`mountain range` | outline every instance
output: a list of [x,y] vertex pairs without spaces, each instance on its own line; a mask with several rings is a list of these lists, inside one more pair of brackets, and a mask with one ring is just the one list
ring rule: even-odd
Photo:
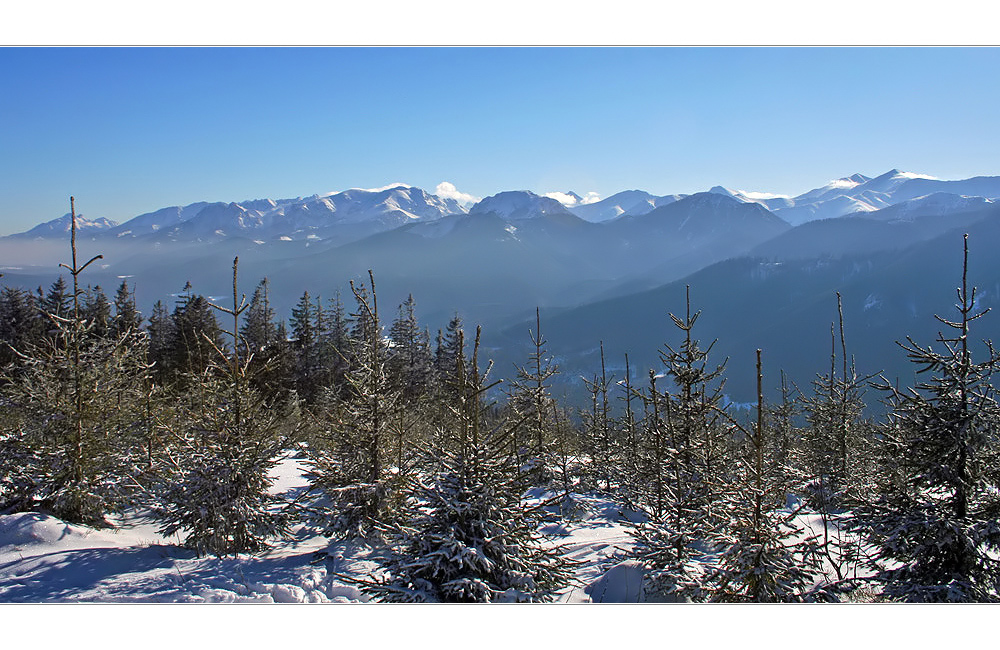
[[[520,360],[536,305],[542,308],[543,329],[561,366],[569,392],[595,367],[594,354],[602,340],[613,368],[629,351],[633,369],[658,366],[658,350],[675,335],[667,312],[680,313],[684,287],[690,285],[696,308],[704,309],[705,337],[720,340],[715,350],[737,359],[763,345],[768,362],[806,384],[821,368],[835,292],[842,292],[850,336],[865,364],[904,372],[903,365],[891,365],[892,341],[914,332],[933,336],[934,313],[946,313],[954,296],[933,288],[956,281],[953,264],[960,254],[959,233],[968,232],[977,255],[982,305],[1000,300],[1000,264],[992,264],[991,249],[1000,231],[1000,176],[947,181],[893,169],[875,178],[855,173],[794,197],[713,187],[705,192],[659,196],[632,189],[589,203],[573,192],[553,193],[564,201],[526,191],[504,191],[467,206],[404,184],[373,190],[356,189],[292,199],[260,199],[166,207],[119,223],[77,215],[78,243],[82,255],[105,255],[82,279],[111,291],[125,278],[134,285],[142,309],[177,293],[187,280],[207,296],[225,296],[233,257],[239,255],[241,285],[248,294],[260,278],[269,278],[273,306],[285,316],[305,289],[315,296],[349,295],[348,282],[374,270],[381,304],[395,306],[413,293],[422,322],[436,330],[457,310],[468,323],[484,323],[485,341],[503,369]],[[69,214],[0,240],[5,283],[34,288],[52,283],[68,255]],[[733,371],[747,376],[732,381],[733,399],[745,399],[752,392],[743,361],[735,361]]]

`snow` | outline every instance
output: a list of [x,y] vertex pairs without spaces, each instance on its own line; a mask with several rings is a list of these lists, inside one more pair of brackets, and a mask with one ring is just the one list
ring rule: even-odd
[[597,580],[589,585],[586,590],[593,602],[604,603],[635,603],[642,602],[644,598],[643,582],[644,576],[644,569],[641,563],[634,561],[624,561],[612,567]]
[[752,201],[771,199],[787,199],[792,198],[787,195],[767,192],[736,190],[735,193],[740,196]]
[[[345,546],[298,528],[291,538],[262,556],[231,558],[200,557],[180,546],[180,535],[165,539],[144,513],[136,512],[114,521],[116,528],[102,530],[68,524],[46,514],[24,513],[0,516],[0,602],[186,602],[190,603],[285,602],[362,602],[366,599],[358,588],[333,575],[340,572],[366,576],[376,565],[365,558],[371,550],[361,545]],[[275,467],[273,491],[294,496],[306,487],[300,461],[289,457]],[[326,553],[326,562],[316,565],[310,564],[318,550]]]
[[853,188],[861,184],[857,181],[846,178],[832,180],[826,184],[823,189],[848,189]]
[[[114,528],[99,529],[69,524],[41,512],[0,515],[0,602],[171,602],[204,603],[327,603],[366,602],[366,595],[342,576],[368,577],[379,568],[369,557],[374,550],[361,541],[331,541],[299,525],[290,537],[262,555],[231,558],[200,557],[180,546],[181,533],[166,539],[157,532],[157,527],[144,512],[133,512],[113,520]],[[631,538],[618,506],[601,495],[572,495],[570,513],[565,521],[545,523],[541,530],[572,559],[582,563],[576,573],[577,584],[567,586],[558,601],[568,603],[591,602],[590,593],[599,593],[603,603],[634,592],[618,585],[620,569],[605,577],[606,570],[620,562],[619,555],[631,546]],[[294,498],[308,488],[300,459],[289,456],[273,469],[271,492]],[[553,497],[549,492],[529,495],[535,502]],[[587,587],[598,580],[600,588]]]
[[[99,529],[70,524],[43,513],[0,514],[0,603],[84,602],[235,603],[361,603],[369,600],[351,579],[378,575],[377,549],[362,540],[332,541],[299,524],[286,540],[277,540],[272,549],[260,555],[231,558],[201,557],[180,545],[183,533],[164,538],[145,512],[132,512],[112,520],[113,528]],[[535,489],[525,496],[528,505],[545,503],[552,514],[538,529],[575,564],[574,581],[559,592],[558,603],[632,603],[645,601],[643,566],[627,556],[634,544],[630,525],[642,519],[640,514],[627,510],[604,494],[590,493],[565,495]],[[302,496],[308,488],[303,461],[289,454],[273,468],[271,492],[293,500]],[[844,513],[824,523],[820,516],[803,510],[796,518],[798,528],[818,535],[845,536],[838,525]],[[801,505],[793,500],[786,507],[789,512]]]
[[588,205],[600,201],[600,195],[595,192],[587,192],[585,196],[581,197],[573,192],[568,193],[556,191],[542,194],[543,197],[555,199],[561,203],[567,208],[580,205]]

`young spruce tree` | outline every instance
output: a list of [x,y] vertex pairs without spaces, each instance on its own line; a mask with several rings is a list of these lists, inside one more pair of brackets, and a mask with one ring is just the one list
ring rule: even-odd
[[478,327],[470,369],[465,367],[464,354],[456,357],[455,379],[451,426],[442,427],[422,453],[430,474],[415,483],[404,523],[395,528],[385,563],[386,577],[366,584],[366,590],[379,600],[395,602],[539,602],[552,600],[558,589],[570,580],[570,566],[558,550],[545,543],[538,533],[539,513],[521,503],[519,468],[512,461],[510,433],[499,426],[489,426],[484,401],[488,371],[480,374],[478,367],[479,331]]
[[0,474],[0,508],[17,510],[40,509],[70,522],[105,526],[105,514],[123,509],[129,502],[137,485],[137,434],[143,427],[139,412],[146,368],[143,359],[144,336],[133,330],[102,336],[95,335],[96,322],[85,317],[79,276],[100,254],[80,266],[77,259],[75,201],[71,196],[71,239],[72,265],[61,264],[72,275],[73,291],[65,296],[64,286],[42,303],[52,310],[43,312],[48,332],[39,343],[14,351],[19,358],[20,369],[8,375],[5,428],[0,434],[0,466],[9,470]]
[[965,237],[962,283],[957,290],[957,320],[936,317],[952,334],[938,334],[939,348],[921,346],[911,339],[900,345],[926,379],[904,392],[886,381],[882,388],[888,393],[893,410],[891,426],[885,432],[883,495],[867,508],[868,540],[877,547],[875,565],[886,599],[914,602],[997,602],[1000,598],[1000,450],[998,446],[1000,411],[990,379],[1000,366],[1000,356],[987,341],[985,358],[974,362],[969,339],[970,324],[990,311],[976,306],[976,288],[967,289],[968,241]]
[[282,409],[267,400],[253,387],[249,370],[254,358],[245,355],[246,343],[239,334],[239,318],[248,307],[245,298],[238,300],[237,283],[238,257],[233,264],[233,309],[212,306],[233,318],[230,334],[233,344],[231,354],[204,335],[215,353],[180,407],[180,415],[174,423],[174,446],[180,452],[173,471],[163,477],[160,506],[154,510],[165,536],[181,531],[186,532],[185,545],[203,554],[208,553],[220,556],[259,552],[267,548],[269,539],[287,532],[288,514],[280,505],[280,499],[267,491],[272,481],[268,473],[290,445],[294,430]]

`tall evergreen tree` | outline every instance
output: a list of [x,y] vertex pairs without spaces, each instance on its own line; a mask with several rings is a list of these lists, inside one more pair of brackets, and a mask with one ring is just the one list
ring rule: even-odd
[[98,285],[92,288],[88,286],[84,293],[81,309],[81,316],[91,324],[91,336],[106,337],[111,331],[112,314],[111,305],[101,287]]
[[[73,297],[69,291],[64,276],[60,276],[51,286],[48,292],[39,300],[39,306],[42,311],[53,316],[60,317],[66,317],[71,308]],[[42,294],[41,288],[39,288],[39,294]]]
[[399,314],[389,330],[392,343],[387,361],[392,383],[400,393],[403,401],[412,402],[426,394],[433,382],[433,361],[427,332],[420,329],[415,312],[415,302],[411,294],[406,301],[399,306]]
[[142,325],[143,317],[136,305],[134,290],[129,288],[127,280],[123,280],[116,292],[114,303],[115,314],[112,320],[112,330],[119,335],[127,331],[139,331]]
[[818,377],[813,383],[813,395],[805,400],[805,414],[808,425],[800,447],[799,460],[813,494],[813,505],[825,513],[851,504],[851,492],[856,492],[866,475],[860,448],[864,446],[863,436],[867,428],[862,420],[864,387],[872,377],[858,377],[853,363],[849,363],[845,337],[841,297],[838,291],[837,295],[841,350],[840,354],[841,368],[838,375],[835,330],[831,322],[831,356],[829,373]]
[[192,293],[191,284],[187,283],[171,316],[170,340],[168,344],[167,369],[171,372],[174,379],[185,377],[190,378],[201,375],[214,360],[215,349],[225,345],[221,337],[221,331],[211,303],[205,296]]
[[612,481],[616,476],[623,452],[609,410],[609,389],[614,377],[608,377],[605,364],[603,342],[600,341],[601,371],[600,376],[595,375],[592,381],[584,380],[591,397],[591,411],[584,414],[584,427],[586,434],[586,447],[590,460],[588,468],[595,486],[600,487],[602,483],[604,489],[609,493],[612,489]]
[[153,367],[152,375],[158,384],[163,385],[171,378],[171,345],[174,338],[174,324],[166,307],[161,301],[157,301],[154,305],[147,327],[148,343],[148,358]]
[[[295,354],[295,360],[293,374],[295,388],[301,398],[308,404],[313,404],[322,392],[325,384],[323,380],[324,369],[323,346],[323,317],[321,303],[314,303],[309,293],[305,291],[293,309],[290,321],[291,331]],[[317,311],[317,304],[321,306]]]
[[969,339],[971,324],[990,310],[977,307],[976,288],[967,288],[968,240],[966,235],[961,286],[957,290],[957,320],[936,317],[951,333],[937,335],[938,348],[921,346],[910,339],[900,346],[926,379],[904,392],[886,381],[882,388],[888,393],[893,410],[891,424],[884,433],[883,484],[880,497],[867,509],[868,538],[877,547],[876,566],[887,599],[917,602],[1000,601],[1000,458],[998,451],[1000,412],[991,378],[1000,365],[1000,356],[988,342],[983,360],[974,361]]
[[434,366],[438,379],[439,387],[447,393],[452,387],[460,384],[464,379],[454,376],[457,363],[459,357],[465,357],[463,324],[461,316],[456,312],[447,325],[444,331],[439,330],[437,335],[434,362]]
[[46,328],[35,297],[31,292],[19,288],[5,287],[0,292],[0,369],[20,359],[18,352],[26,352],[31,344],[38,342]]
[[254,388],[267,396],[285,396],[292,387],[293,354],[283,330],[275,320],[275,312],[270,304],[267,278],[264,278],[257,286],[248,306],[240,334],[242,343],[245,347],[242,353],[248,365],[247,373]]

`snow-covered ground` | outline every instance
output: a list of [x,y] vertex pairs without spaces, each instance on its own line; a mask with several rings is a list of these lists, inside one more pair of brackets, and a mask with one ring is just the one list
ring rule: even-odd
[[[0,604],[4,648],[27,648],[115,642],[173,650],[182,642],[195,647],[401,647],[440,650],[466,640],[477,648],[511,648],[516,644],[547,648],[620,647],[629,642],[701,647],[772,647],[785,643],[817,648],[841,648],[851,638],[889,647],[924,647],[975,641],[993,617],[983,606],[950,607],[822,606],[632,605],[599,608],[550,605],[502,605],[460,608],[429,605],[270,608],[250,607],[152,608],[121,603],[359,603],[366,600],[357,588],[339,576],[368,576],[376,567],[369,548],[356,544],[335,543],[302,530],[263,555],[232,558],[200,557],[156,533],[156,526],[137,513],[115,522],[118,528],[99,530],[70,524],[35,512],[0,516]],[[571,513],[562,521],[542,527],[578,564],[576,585],[569,586],[558,599],[560,603],[635,602],[638,572],[635,565],[613,556],[632,542],[616,504],[596,495],[573,495]],[[293,497],[306,487],[298,460],[288,459],[276,467],[274,490]],[[37,603],[119,603],[114,607],[39,607]],[[818,521],[809,521],[816,533],[822,527]],[[327,555],[314,564],[317,550]]]
[[[69,524],[47,515],[32,512],[0,516],[0,603],[79,602],[185,602],[189,603],[282,602],[324,603],[329,602],[362,602],[367,600],[357,587],[340,576],[368,577],[378,566],[369,557],[372,549],[358,543],[332,542],[299,526],[288,540],[277,542],[271,550],[260,555],[232,558],[200,557],[180,546],[180,537],[164,538],[141,512],[114,521],[115,529],[97,529]],[[580,563],[576,573],[578,584],[567,587],[558,601],[570,603],[591,602],[586,586],[598,579],[612,562],[609,558],[632,542],[616,505],[605,499],[589,495],[574,495],[572,513],[563,522],[546,524],[543,529],[556,543],[565,547],[570,558]],[[273,491],[293,497],[307,487],[299,460],[290,457],[275,467]]]

